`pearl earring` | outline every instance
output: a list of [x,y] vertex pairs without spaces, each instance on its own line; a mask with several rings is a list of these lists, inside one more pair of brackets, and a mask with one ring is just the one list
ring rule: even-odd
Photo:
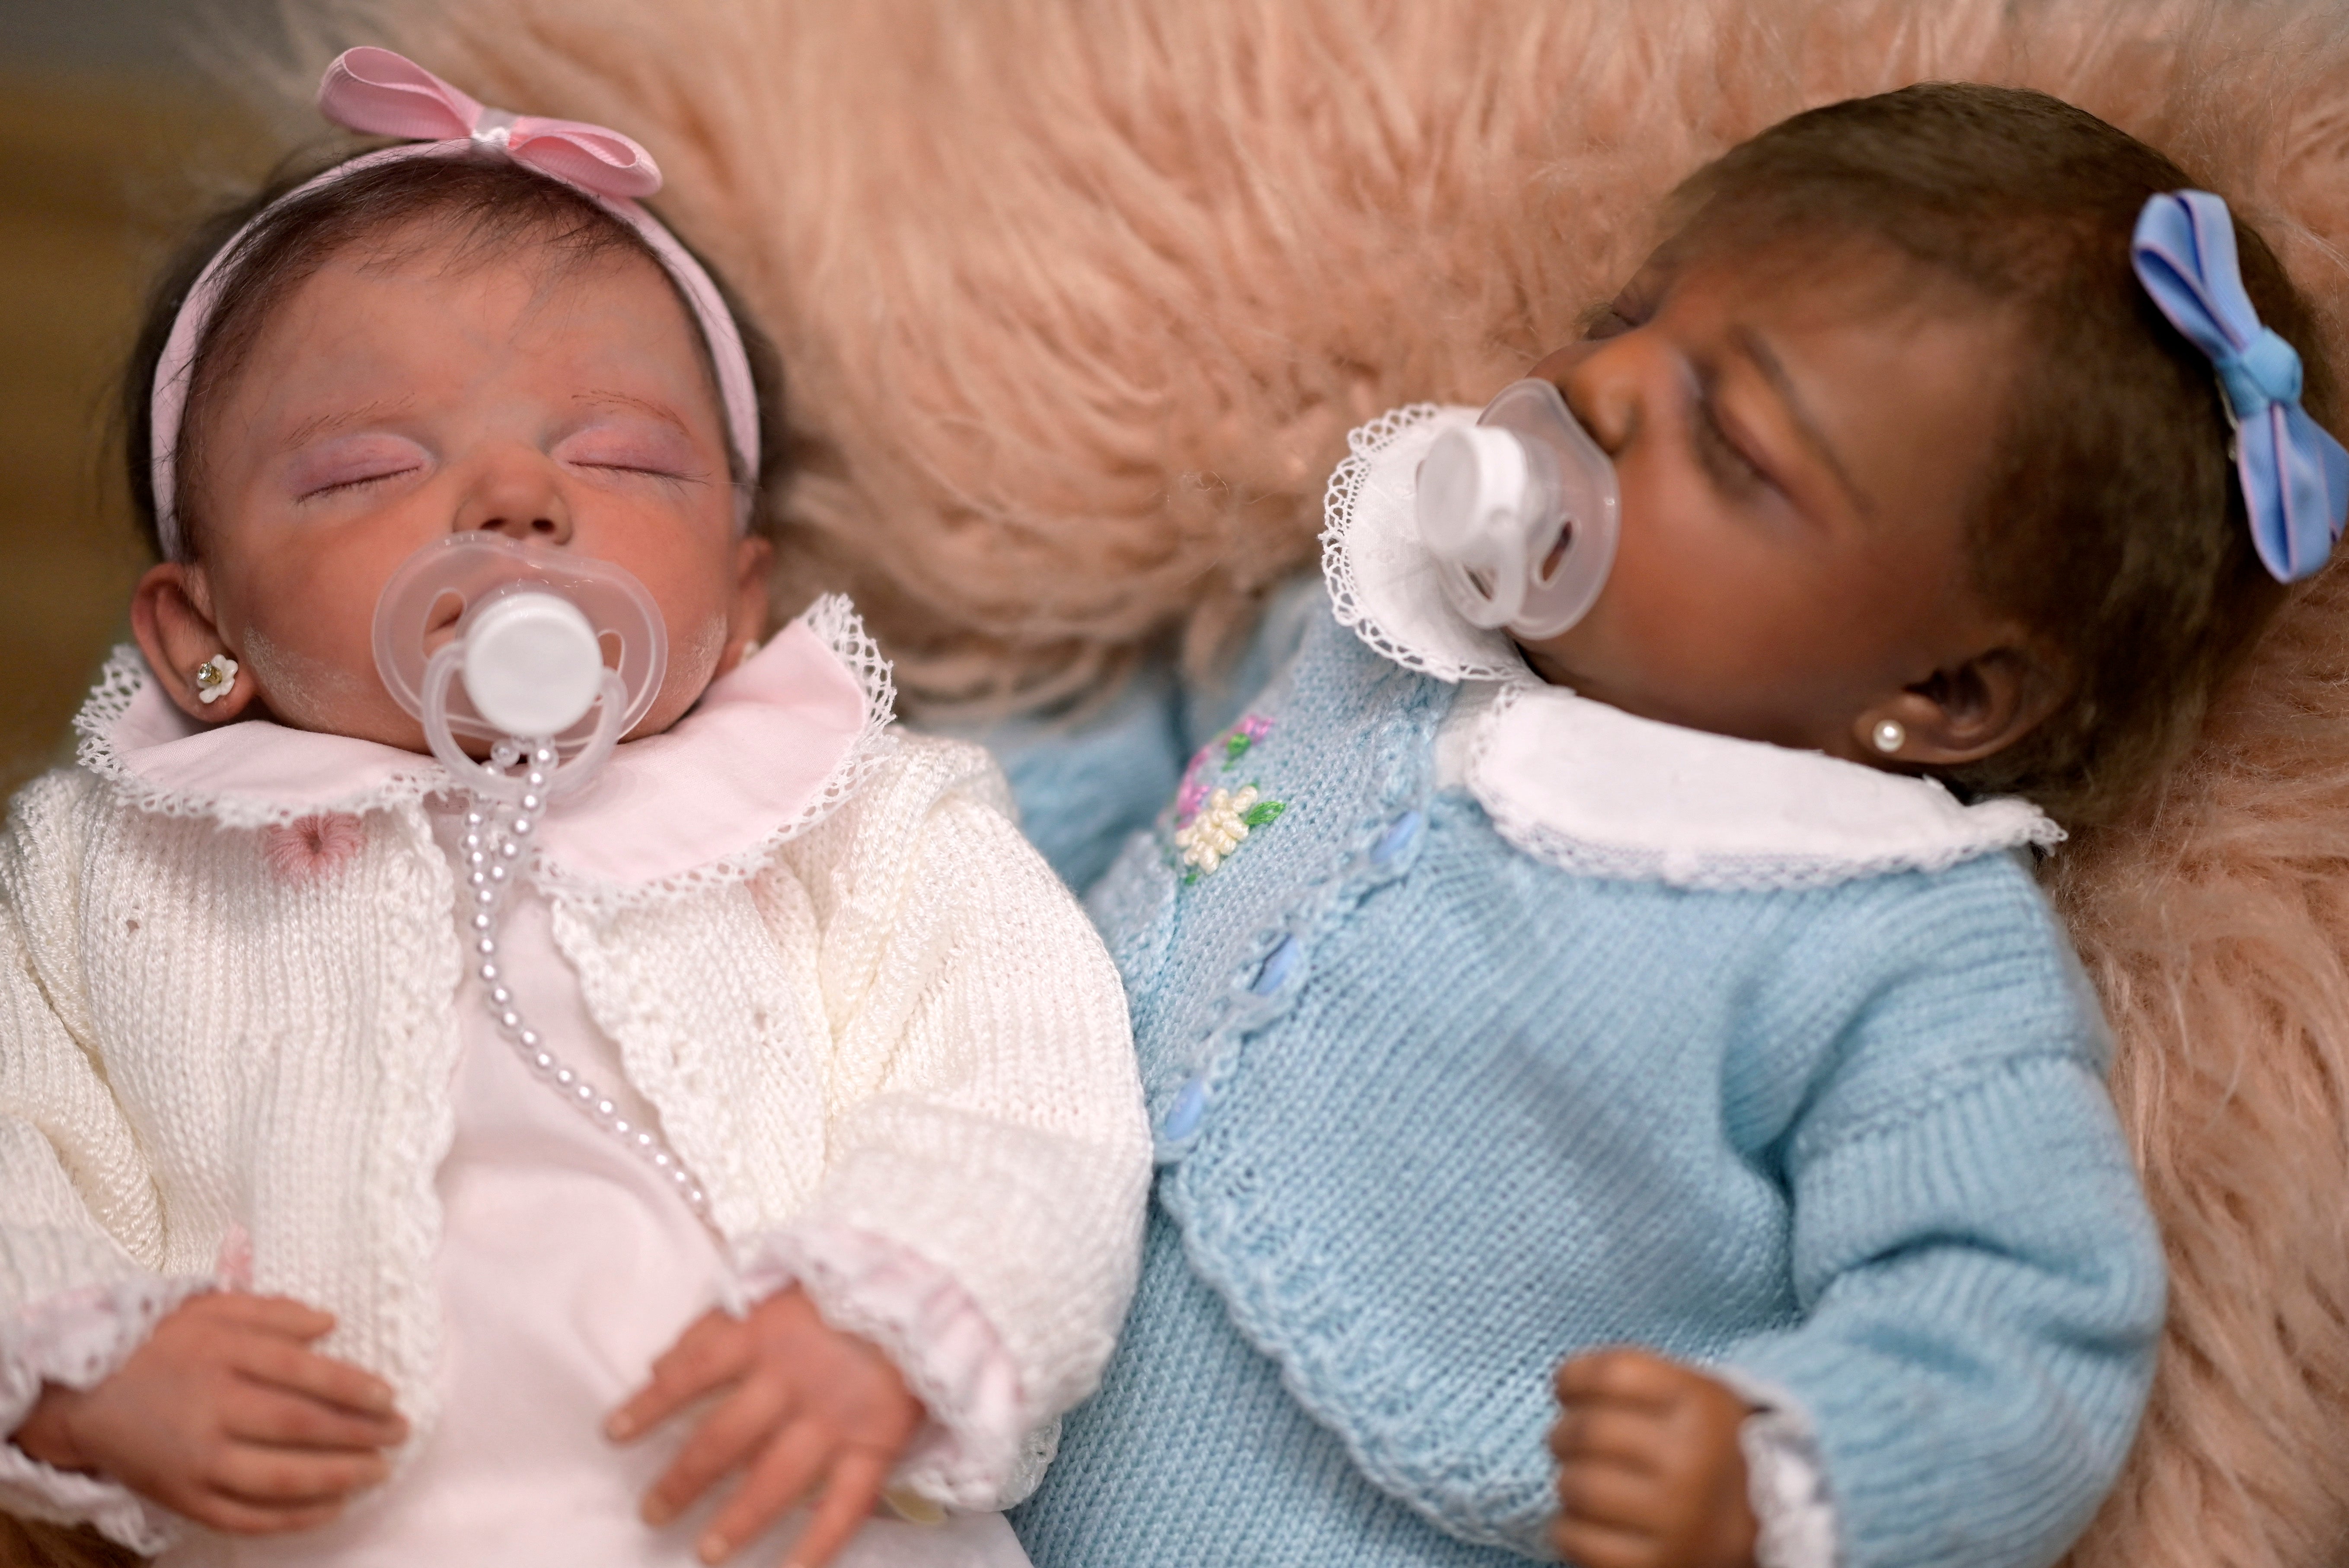
[[1899,721],[1888,718],[1878,722],[1871,732],[1871,741],[1878,752],[1889,756],[1899,753],[1905,744],[1907,737],[1905,728]]
[[238,661],[223,654],[214,656],[198,668],[194,675],[194,682],[200,701],[207,706],[230,694],[234,686],[239,669]]

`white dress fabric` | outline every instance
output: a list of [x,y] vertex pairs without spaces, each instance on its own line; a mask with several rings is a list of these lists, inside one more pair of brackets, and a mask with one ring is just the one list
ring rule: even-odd
[[[178,720],[132,659],[118,664],[85,714],[84,768],[28,791],[0,859],[0,1432],[17,1424],[45,1381],[95,1383],[186,1293],[220,1282],[310,1299],[339,1317],[324,1348],[388,1376],[416,1429],[388,1484],[324,1531],[263,1541],[197,1531],[102,1479],[59,1474],[0,1443],[0,1507],[34,1517],[86,1521],[179,1568],[233,1563],[361,1568],[440,1560],[685,1568],[714,1503],[655,1532],[635,1511],[692,1419],[615,1449],[600,1422],[696,1317],[798,1282],[832,1323],[881,1345],[933,1415],[892,1483],[939,1523],[870,1521],[843,1563],[1003,1568],[1027,1561],[997,1511],[1033,1486],[1056,1416],[1097,1378],[1130,1289],[1148,1159],[1120,989],[1088,923],[999,813],[1000,784],[975,749],[889,734],[887,675],[842,601],[824,602],[722,681],[670,732],[622,748],[589,792],[548,816],[538,870],[508,901],[501,959],[521,1005],[554,1050],[677,1148],[711,1195],[707,1223],[659,1176],[527,1071],[458,964],[453,852],[462,799],[435,765],[388,749],[254,722],[201,732]],[[75,949],[88,934],[190,927],[222,960],[161,986],[110,986],[123,955]],[[298,1119],[272,1131],[217,1098],[250,1089],[247,1045],[207,1038],[208,1021],[250,1010],[277,1032],[261,1106]],[[399,961],[383,923],[432,928],[397,977],[425,1005],[348,1015],[350,965]],[[151,1155],[108,1131],[110,1121],[180,1115]],[[168,1085],[153,1108],[98,1080],[93,1061]],[[255,1167],[226,1214],[213,1188],[222,1158]],[[796,1519],[747,1550],[777,1562]],[[155,909],[159,877],[185,899],[176,917]],[[409,1193],[398,1169],[421,1156],[431,1179]],[[141,1046],[197,1040],[170,1061]]]
[[[157,1568],[398,1568],[471,1562],[619,1568],[687,1568],[726,1490],[657,1531],[642,1523],[636,1507],[692,1428],[689,1417],[625,1448],[604,1441],[602,1418],[644,1383],[650,1363],[703,1313],[748,1293],[719,1238],[687,1208],[668,1182],[537,1080],[491,1023],[479,981],[469,979],[459,1004],[465,1042],[453,1090],[457,1130],[437,1178],[444,1223],[437,1272],[444,1324],[440,1420],[398,1485],[361,1501],[339,1521],[300,1536],[243,1539],[205,1533],[164,1554]],[[657,1115],[624,1080],[616,1050],[588,1016],[552,936],[546,901],[526,892],[513,899],[501,931],[502,966],[523,1008],[561,1056],[621,1104],[633,1125],[657,1126]],[[1027,1568],[1028,1560],[999,1512],[918,1524],[876,1517],[839,1561],[843,1568]],[[1016,1427],[1021,1417],[1000,1346],[968,1299],[946,1281],[969,1317],[960,1364],[943,1373],[997,1385],[993,1421]],[[778,1562],[806,1515],[795,1512],[744,1549],[750,1562]],[[454,859],[455,818],[442,814],[435,825]],[[936,1428],[922,1441],[952,1441]]]

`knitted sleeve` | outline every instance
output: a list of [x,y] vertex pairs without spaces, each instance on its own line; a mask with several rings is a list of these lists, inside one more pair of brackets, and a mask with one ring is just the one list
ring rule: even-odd
[[[797,871],[815,895],[822,924],[822,986],[840,1062],[822,1185],[795,1226],[863,1231],[926,1261],[947,1274],[985,1316],[1017,1372],[1021,1407],[1030,1424],[1045,1424],[1091,1391],[1104,1366],[1133,1282],[1150,1159],[1123,990],[1098,937],[1065,888],[1004,815],[999,776],[977,747],[909,738],[898,762],[843,807],[844,821],[802,849]],[[960,1507],[990,1507],[1022,1463],[1021,1445],[1009,1433],[986,1462],[925,1489]]]
[[1734,1345],[1720,1359],[1746,1378],[1784,1392],[1816,1432],[1844,1566],[2033,1568],[2054,1562],[2085,1526],[2113,1480],[2133,1437],[2149,1384],[2164,1294],[2159,1246],[2100,1074],[2106,1044],[2093,999],[2044,906],[2025,884],[1980,875],[1960,900],[1907,911],[1865,910],[1891,952],[1854,1016],[1830,1034],[1825,1066],[1780,1144],[1793,1204],[1793,1268],[1802,1322]]
[[[88,1050],[75,898],[70,786],[53,777],[25,791],[0,841],[0,1435],[16,1430],[49,1381],[85,1388],[112,1371],[169,1309],[209,1282],[162,1279],[133,1256],[160,1250],[160,1215],[136,1137]],[[0,1441],[0,1511],[59,1522],[92,1521],[123,1543],[153,1552],[168,1541],[167,1517],[115,1483],[51,1469]]]

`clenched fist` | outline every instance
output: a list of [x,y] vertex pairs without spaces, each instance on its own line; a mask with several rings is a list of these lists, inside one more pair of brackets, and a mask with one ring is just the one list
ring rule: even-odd
[[1561,1412],[1549,1444],[1559,1463],[1557,1489],[1561,1511],[1549,1533],[1553,1548],[1580,1568],[1754,1568],[1757,1524],[1748,1498],[1746,1469],[1737,1434],[1751,1407],[1724,1384],[1693,1368],[1645,1352],[1617,1348],[1567,1361],[1555,1378]]

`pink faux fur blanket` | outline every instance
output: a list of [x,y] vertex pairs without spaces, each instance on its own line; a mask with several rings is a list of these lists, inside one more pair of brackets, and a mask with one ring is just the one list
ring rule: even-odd
[[[665,210],[746,289],[783,348],[804,459],[782,570],[797,595],[843,586],[867,608],[916,700],[1037,703],[1098,688],[1154,644],[1206,667],[1250,619],[1265,587],[1311,561],[1321,484],[1351,424],[1413,398],[1475,400],[1566,337],[1644,251],[1655,197],[1705,157],[1800,107],[1934,77],[2021,82],[2054,91],[2158,143],[2254,215],[2321,302],[2342,368],[2349,234],[2349,2],[2325,0],[316,0],[317,31],[288,81],[311,80],[329,45],[394,43],[491,102],[612,122],[648,142],[672,179]],[[2132,1468],[2074,1560],[2085,1568],[2310,1567],[2349,1561],[2349,566],[2300,596],[2188,763],[2136,821],[2064,851],[2051,878],[2119,1031],[2116,1091],[2168,1239],[2176,1285],[2161,1378]]]

